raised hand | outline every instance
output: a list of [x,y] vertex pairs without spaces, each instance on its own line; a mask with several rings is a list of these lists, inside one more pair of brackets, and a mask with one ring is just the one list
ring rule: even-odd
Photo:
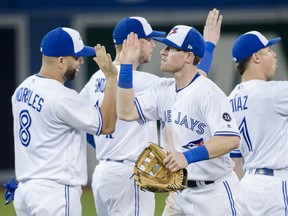
[[122,50],[120,56],[120,63],[123,64],[132,64],[137,63],[139,58],[140,58],[140,44],[138,39],[138,35],[132,32],[127,36],[127,39],[123,41]]
[[99,44],[98,43],[95,47],[96,55],[93,59],[97,64],[101,70],[105,75],[106,79],[110,77],[117,77],[118,73],[117,69],[113,63],[112,60],[111,55],[108,53],[106,53],[106,47]]
[[221,28],[223,17],[218,10],[214,8],[212,11],[210,11],[207,17],[203,32],[203,36],[206,42],[207,41],[212,42],[216,47],[219,41],[221,32]]

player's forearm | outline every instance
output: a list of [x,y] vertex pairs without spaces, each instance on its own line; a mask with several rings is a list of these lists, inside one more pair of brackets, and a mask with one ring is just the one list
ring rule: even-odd
[[216,158],[228,153],[234,149],[239,147],[240,139],[239,137],[235,136],[216,136],[214,137],[213,137],[203,145],[199,147],[191,149],[183,153],[188,163],[188,164],[193,163],[200,161]]
[[116,104],[117,110],[117,114],[118,118],[122,120],[129,121],[137,120],[139,117],[136,107],[134,103],[135,95],[133,85],[133,73],[132,64],[121,64],[118,84],[117,99],[117,106]]
[[102,134],[109,134],[113,133],[115,129],[116,119],[117,118],[116,111],[116,104],[117,84],[117,77],[112,77],[114,78],[110,78],[106,79],[106,83],[103,101],[100,107],[103,119],[103,123]]
[[205,145],[208,151],[210,159],[218,157],[228,153],[235,149],[239,147],[240,142],[240,138],[237,136],[215,136],[205,143]]
[[128,89],[122,88],[119,87],[117,93],[117,104],[116,106],[117,110],[117,114],[118,118],[122,120],[129,121],[138,120],[139,118],[139,116],[136,108],[134,102],[135,97],[133,88]]
[[232,158],[232,160],[233,160],[235,164],[234,171],[237,175],[240,181],[244,175],[243,165],[243,161],[242,158]]

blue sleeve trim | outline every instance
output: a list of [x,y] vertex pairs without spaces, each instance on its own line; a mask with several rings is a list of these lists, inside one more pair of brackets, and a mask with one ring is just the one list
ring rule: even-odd
[[242,158],[242,154],[240,153],[238,153],[230,152],[230,157],[233,158]]
[[103,127],[103,120],[102,113],[100,108],[96,106],[95,108],[98,110],[100,115],[99,116],[99,125],[98,129],[96,133],[97,136],[101,135],[101,134]]
[[240,137],[240,134],[238,132],[224,131],[218,131],[214,133],[214,136],[236,136]]
[[138,100],[136,97],[134,102],[140,118],[140,124],[144,124],[146,121],[147,123],[147,121],[144,115]]
[[230,157],[233,158],[241,158],[242,156],[241,152],[240,152],[239,148],[235,149],[230,152]]

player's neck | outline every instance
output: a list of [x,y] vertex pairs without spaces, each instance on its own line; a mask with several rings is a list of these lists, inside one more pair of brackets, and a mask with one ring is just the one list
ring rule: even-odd
[[60,71],[58,75],[53,71],[45,69],[42,67],[39,72],[38,75],[43,77],[56,80],[63,84],[64,84],[65,80],[60,76]]
[[176,72],[173,74],[176,82],[176,89],[181,89],[187,86],[193,79],[197,73],[197,71],[195,67],[192,71],[191,67],[189,70],[183,70]]
[[254,71],[248,70],[244,72],[242,76],[242,82],[253,80],[260,80],[267,81],[267,77],[265,75],[261,70],[261,72],[259,71]]

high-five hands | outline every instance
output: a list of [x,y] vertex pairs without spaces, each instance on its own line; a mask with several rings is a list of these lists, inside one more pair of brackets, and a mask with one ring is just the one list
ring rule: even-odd
[[106,78],[115,77],[117,78],[118,73],[117,69],[114,64],[113,65],[112,59],[110,54],[106,52],[106,47],[99,44],[98,43],[95,47],[96,55],[93,59],[97,64],[102,72],[105,74]]
[[139,58],[140,58],[140,44],[138,39],[138,35],[132,32],[127,36],[127,39],[123,41],[122,49],[120,57],[120,63],[123,64],[132,64],[137,63]]
[[210,11],[207,17],[203,32],[203,36],[206,42],[207,41],[212,42],[216,47],[219,41],[221,32],[221,28],[223,17],[218,10],[214,8],[212,11]]

